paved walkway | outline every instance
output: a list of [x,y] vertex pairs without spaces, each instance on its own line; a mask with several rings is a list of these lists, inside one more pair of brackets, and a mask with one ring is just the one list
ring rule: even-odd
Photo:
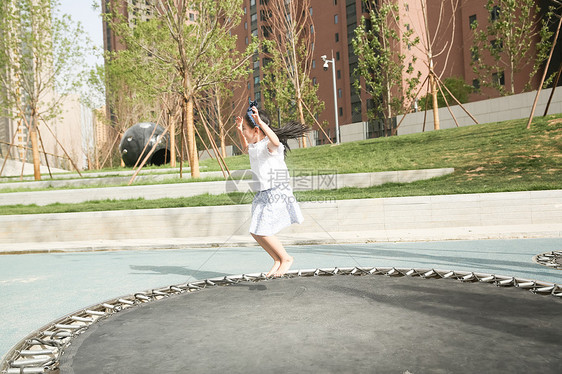
[[[562,222],[552,224],[454,227],[444,227],[437,229],[414,229],[344,232],[314,232],[287,234],[282,233],[278,236],[286,246],[318,245],[384,243],[465,240],[471,241],[482,240],[507,240],[549,238],[562,240]],[[0,244],[0,255],[51,253],[92,252],[134,250],[198,249],[228,247],[241,247],[256,246],[255,240],[249,235],[225,235],[200,237],[114,240],[101,240],[50,242],[35,242]]]

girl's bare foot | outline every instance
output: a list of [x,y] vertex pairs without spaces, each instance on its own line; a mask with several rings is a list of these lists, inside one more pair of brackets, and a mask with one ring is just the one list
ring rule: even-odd
[[290,268],[292,265],[294,260],[293,257],[289,257],[281,260],[281,263],[278,270],[274,273],[274,277],[280,277],[284,275]]
[[274,264],[273,266],[270,270],[266,275],[266,277],[271,277],[279,268],[281,264],[281,262],[276,260],[275,262],[274,260]]

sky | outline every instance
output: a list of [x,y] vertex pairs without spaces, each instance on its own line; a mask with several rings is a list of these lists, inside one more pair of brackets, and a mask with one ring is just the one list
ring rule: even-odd
[[[82,70],[88,72],[96,65],[103,65],[103,32],[102,19],[100,14],[101,10],[101,0],[60,0],[59,14],[69,14],[74,23],[80,23],[87,34],[97,48],[99,52],[87,57],[85,66],[76,68],[78,71]],[[88,97],[94,107],[99,107],[103,105],[105,100],[104,96],[96,91],[89,88],[89,86],[85,86],[82,90],[82,94]],[[98,7],[94,8],[95,3]]]
[[[92,41],[101,48],[103,48],[103,33],[102,20],[100,14],[101,0],[59,0],[61,4],[60,11],[71,16],[74,22],[80,22]],[[94,62],[99,64],[103,63],[103,59],[99,58]],[[98,5],[98,9],[93,8],[94,3]]]

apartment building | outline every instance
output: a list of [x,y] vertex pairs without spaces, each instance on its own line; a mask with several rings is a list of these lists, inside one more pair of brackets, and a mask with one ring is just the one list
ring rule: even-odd
[[[312,79],[318,86],[318,96],[325,104],[325,109],[319,116],[319,122],[329,124],[326,130],[330,138],[335,142],[335,113],[337,113],[339,126],[364,122],[365,138],[385,135],[380,125],[372,121],[367,121],[366,110],[369,100],[369,96],[354,89],[355,74],[358,58],[354,53],[351,43],[356,28],[361,21],[361,17],[368,17],[368,7],[364,0],[310,0],[310,11],[314,25],[314,41]],[[419,37],[420,42],[418,46],[412,48],[403,43],[396,52],[406,55],[408,60],[415,55],[414,70],[422,72],[422,82],[428,74],[429,58],[429,45],[433,56],[432,61],[435,73],[443,78],[456,77],[463,79],[466,84],[474,86],[475,91],[471,96],[471,100],[479,100],[500,96],[497,91],[481,87],[471,64],[473,57],[471,50],[474,32],[470,25],[476,20],[484,27],[494,16],[486,8],[487,0],[459,0],[456,7],[452,8],[449,2],[437,0],[397,0],[400,16],[400,24],[397,29],[401,35],[408,30],[413,30],[413,38]],[[243,0],[244,15],[237,31],[239,50],[244,50],[253,36],[268,37],[263,33],[267,26],[267,20],[262,16],[267,6],[267,0]],[[259,100],[262,96],[262,64],[254,60],[253,71],[246,84],[236,91],[236,95],[248,96]],[[331,67],[327,71],[323,69],[322,55],[335,59],[337,104],[335,103]],[[516,73],[516,91],[521,92],[528,80],[530,67],[528,66]],[[531,89],[536,89],[540,81],[540,71],[531,82]],[[317,144],[325,144],[327,140],[322,133],[317,133]],[[505,85],[505,77],[511,72],[507,69],[497,78]],[[555,58],[551,70],[557,71],[559,60]],[[549,2],[538,0],[537,4],[543,7]],[[427,92],[422,90],[420,96]],[[494,10],[499,13],[501,9]]]
[[[324,110],[318,114],[318,122],[329,124],[325,129],[327,136],[318,131],[315,142],[321,144],[336,140],[336,115],[340,125],[363,123],[366,138],[386,135],[380,123],[368,121],[366,113],[370,98],[366,93],[359,92],[354,86],[358,58],[354,53],[351,43],[362,17],[368,17],[368,6],[375,1],[353,0],[310,0],[309,11],[313,21],[311,32],[314,38],[311,78],[318,87],[318,96],[325,104]],[[483,27],[495,16],[486,9],[487,0],[458,0],[457,7],[451,8],[451,2],[438,0],[397,0],[401,24],[396,28],[400,35],[409,30],[413,30],[412,38],[419,37],[420,43],[413,47],[402,43],[396,52],[406,55],[409,62],[415,55],[414,70],[422,73],[421,81],[427,77],[430,63],[441,78],[457,77],[462,79],[475,89],[469,100],[473,101],[500,96],[497,91],[480,86],[478,78],[471,63],[475,56],[471,52],[474,32],[470,25],[476,20]],[[268,24],[266,14],[267,0],[243,0],[242,5],[244,11],[239,27],[233,32],[238,36],[237,49],[241,51],[246,49],[253,37],[268,38]],[[260,55],[252,60],[252,72],[245,83],[235,90],[235,97],[263,100],[264,87],[262,87],[264,56]],[[132,27],[137,22],[152,16],[148,6],[150,0],[122,0],[119,4],[121,13],[128,19]],[[109,27],[104,25],[105,50],[116,51],[124,48]],[[527,83],[530,66],[516,73],[516,91],[521,92]],[[335,103],[331,63],[325,71],[322,55],[334,60],[335,78]],[[530,83],[530,89],[537,89],[542,71],[539,72]],[[550,70],[556,72],[561,61],[556,52]],[[494,78],[505,84],[505,79],[511,72],[507,69]],[[538,5],[544,8],[550,3],[546,0],[536,0]],[[427,93],[425,88],[420,91],[420,97]],[[107,10],[106,0],[102,0],[102,6]],[[497,15],[502,11],[498,7]]]

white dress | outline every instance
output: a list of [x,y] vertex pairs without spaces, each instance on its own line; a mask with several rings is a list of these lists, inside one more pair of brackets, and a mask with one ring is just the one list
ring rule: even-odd
[[284,161],[284,147],[282,143],[272,154],[266,146],[270,140],[266,137],[256,144],[249,144],[248,148],[253,176],[258,188],[252,204],[252,218],[249,231],[253,234],[263,236],[269,236],[274,235],[284,228],[294,223],[302,223],[304,219],[291,187],[288,169]]

